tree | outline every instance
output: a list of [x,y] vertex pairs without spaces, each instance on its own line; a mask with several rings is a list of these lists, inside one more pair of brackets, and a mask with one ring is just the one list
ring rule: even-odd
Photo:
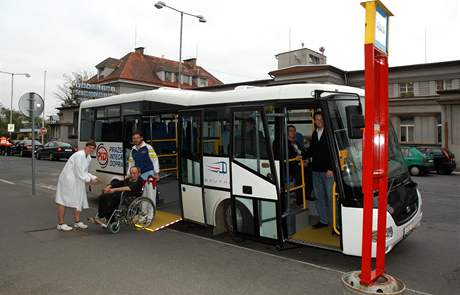
[[58,86],[57,90],[54,94],[61,102],[61,106],[76,106],[80,104],[80,99],[74,95],[72,87],[77,83],[81,83],[86,81],[90,79],[93,75],[90,71],[83,71],[79,72],[73,72],[70,74],[63,74],[64,82],[63,84]]
[[[10,110],[9,108],[5,108],[2,106],[0,106],[0,135],[8,135],[8,125],[10,121]],[[12,122],[15,126],[15,131],[18,131],[19,129],[24,127],[24,123],[26,119],[26,117],[21,113],[17,111],[13,110],[12,115]]]

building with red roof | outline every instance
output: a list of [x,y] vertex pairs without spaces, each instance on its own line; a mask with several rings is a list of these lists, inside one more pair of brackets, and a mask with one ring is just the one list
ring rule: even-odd
[[[88,80],[87,83],[94,84],[100,84],[115,87],[118,93],[127,93],[145,90],[155,89],[161,87],[179,87],[178,79],[179,63],[180,62],[154,56],[146,55],[143,47],[137,47],[134,52],[131,52],[119,59],[110,57],[104,60],[96,66],[97,74]],[[191,58],[182,61],[182,80],[180,86],[183,89],[192,89],[198,87],[215,86],[223,84],[221,81],[197,64],[197,58]]]

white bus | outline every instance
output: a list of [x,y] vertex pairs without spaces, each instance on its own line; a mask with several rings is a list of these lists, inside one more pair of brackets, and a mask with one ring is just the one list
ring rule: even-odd
[[[356,88],[327,84],[294,84],[266,87],[241,86],[229,91],[216,92],[183,90],[164,88],[156,90],[119,95],[82,102],[80,108],[79,144],[81,148],[88,139],[95,139],[98,145],[91,166],[92,172],[108,183],[112,178],[126,175],[127,154],[131,147],[131,135],[133,131],[141,131],[145,141],[153,145],[160,157],[162,175],[172,175],[161,180],[159,188],[166,202],[157,209],[179,214],[184,220],[214,227],[215,232],[231,231],[236,234],[273,242],[281,247],[288,242],[300,243],[339,251],[351,255],[361,255],[363,196],[361,187],[362,175],[362,140],[348,123],[347,116],[362,113],[364,90]],[[289,159],[287,149],[287,125],[295,125],[299,142],[307,147],[314,129],[312,114],[318,110],[322,111],[326,126],[325,130],[334,164],[334,185],[331,213],[333,223],[328,227],[316,229],[311,226],[319,220],[311,193],[311,180],[307,169],[300,169],[304,165],[301,157]],[[394,130],[389,128],[389,185],[386,240],[387,252],[419,225],[422,217],[422,201],[417,187],[408,174]],[[300,173],[294,174],[290,168],[298,165]],[[374,209],[374,230],[376,226],[377,209]],[[375,256],[375,243],[372,251]]]

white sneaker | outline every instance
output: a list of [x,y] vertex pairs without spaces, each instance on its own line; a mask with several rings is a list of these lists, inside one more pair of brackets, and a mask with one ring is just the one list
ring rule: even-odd
[[57,230],[64,231],[72,231],[70,230],[74,229],[66,224],[58,224],[57,226]]
[[87,229],[88,227],[87,225],[80,221],[81,222],[75,223],[74,222],[74,227],[76,228],[83,229]]

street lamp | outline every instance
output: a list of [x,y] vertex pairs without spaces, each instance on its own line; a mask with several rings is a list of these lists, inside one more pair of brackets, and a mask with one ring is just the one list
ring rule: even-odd
[[[15,73],[3,71],[0,70],[0,73],[11,75],[11,91],[10,110],[10,124],[12,124],[13,103],[13,98],[14,80],[14,76],[25,76],[25,77],[29,78],[32,76],[28,73]],[[10,133],[10,138],[11,136],[11,131]]]
[[179,63],[178,84],[178,88],[181,88],[182,76],[182,38],[183,18],[184,14],[190,16],[197,18],[201,23],[206,23],[206,19],[201,15],[196,15],[182,11],[167,5],[162,1],[158,1],[155,5],[154,3],[155,8],[160,9],[164,8],[165,7],[180,13],[180,40],[179,59]]

